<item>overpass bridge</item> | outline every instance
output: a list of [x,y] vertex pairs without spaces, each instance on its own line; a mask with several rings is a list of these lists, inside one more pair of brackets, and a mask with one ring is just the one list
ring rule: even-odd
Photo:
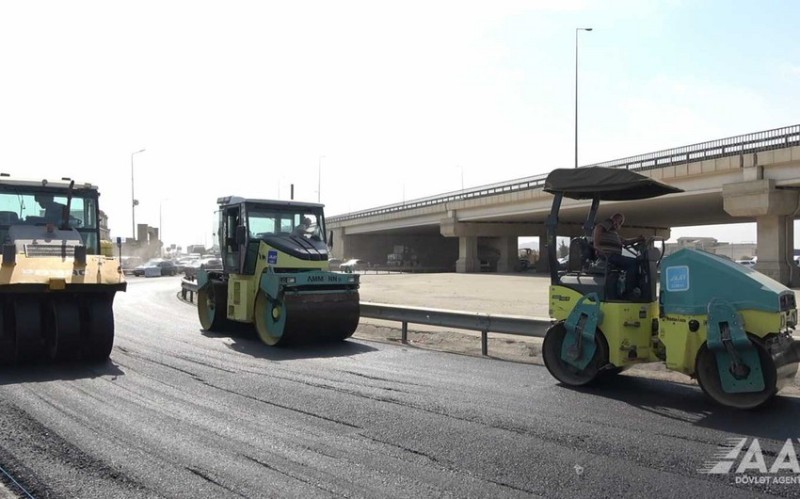
[[[630,169],[680,188],[686,192],[648,200],[604,204],[597,216],[604,217],[617,210],[626,214],[624,237],[642,234],[668,236],[672,227],[752,222],[757,224],[757,269],[785,284],[800,285],[800,276],[792,262],[794,235],[794,219],[800,216],[800,125],[793,125],[590,165]],[[327,223],[334,236],[334,255],[346,258],[359,258],[373,262],[383,262],[399,246],[413,248],[418,266],[461,272],[480,272],[482,260],[492,259],[498,272],[511,271],[517,260],[517,237],[540,237],[540,255],[545,255],[545,224],[553,196],[543,191],[544,174],[329,217]],[[578,236],[589,204],[565,199],[560,214],[562,236]]]

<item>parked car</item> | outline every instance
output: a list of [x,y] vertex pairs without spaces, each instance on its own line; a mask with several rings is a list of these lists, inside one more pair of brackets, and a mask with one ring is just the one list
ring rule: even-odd
[[185,271],[186,267],[190,266],[198,262],[201,259],[198,257],[184,257],[177,259],[175,263],[179,274]]
[[222,262],[221,258],[213,257],[209,257],[198,260],[191,264],[184,267],[183,271],[187,280],[196,280],[198,269],[211,270],[222,270]]
[[349,259],[339,265],[339,270],[346,272],[351,273],[358,270],[363,270],[367,268],[368,264],[364,260],[358,259]]
[[[178,274],[177,266],[171,260],[159,259],[152,259],[145,263],[133,269],[133,276],[148,276],[153,274],[163,276],[174,276]],[[159,269],[159,273],[152,270],[148,271],[148,269]]]
[[133,256],[127,256],[121,258],[121,266],[124,274],[127,275],[134,274],[135,269],[143,264],[142,258]]

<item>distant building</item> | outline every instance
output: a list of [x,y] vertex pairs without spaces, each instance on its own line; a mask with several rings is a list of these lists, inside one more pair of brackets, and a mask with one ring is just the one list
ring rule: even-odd
[[104,211],[100,210],[99,213],[99,219],[98,223],[100,232],[100,240],[110,240],[110,231],[108,227],[108,217]]

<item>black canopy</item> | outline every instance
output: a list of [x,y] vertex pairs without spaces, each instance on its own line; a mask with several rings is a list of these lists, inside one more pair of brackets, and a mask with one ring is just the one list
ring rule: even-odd
[[564,168],[553,170],[546,179],[543,190],[550,193],[562,193],[566,197],[574,199],[592,199],[597,195],[600,200],[631,200],[651,198],[673,193],[683,192],[682,189],[670,186],[630,170],[604,167],[588,167],[573,169]]

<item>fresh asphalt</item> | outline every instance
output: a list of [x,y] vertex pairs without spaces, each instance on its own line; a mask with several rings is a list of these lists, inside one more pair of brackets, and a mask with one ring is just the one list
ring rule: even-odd
[[[735,473],[716,475],[699,473],[731,439],[757,438],[770,465],[788,438],[799,439],[800,399],[780,396],[768,409],[749,413],[713,407],[696,387],[639,377],[620,376],[591,389],[571,389],[558,385],[542,366],[458,355],[353,339],[338,344],[275,350],[256,341],[251,332],[205,333],[200,330],[194,307],[176,299],[180,278],[132,279],[127,292],[118,294],[115,304],[117,335],[110,362],[93,366],[67,365],[5,368],[0,373],[0,464],[36,497],[576,497],[717,497],[774,495],[800,498],[800,485],[737,485]],[[465,280],[436,285],[433,275],[411,287],[421,300],[428,291],[430,304],[456,299],[467,309],[482,300],[457,295],[467,292]],[[371,301],[396,302],[391,292],[379,301],[380,289],[398,290],[402,281],[377,281],[398,276],[364,278],[363,297]],[[473,276],[470,284],[491,277],[475,291],[492,292],[504,276]],[[533,296],[504,290],[512,301],[524,304]]]

